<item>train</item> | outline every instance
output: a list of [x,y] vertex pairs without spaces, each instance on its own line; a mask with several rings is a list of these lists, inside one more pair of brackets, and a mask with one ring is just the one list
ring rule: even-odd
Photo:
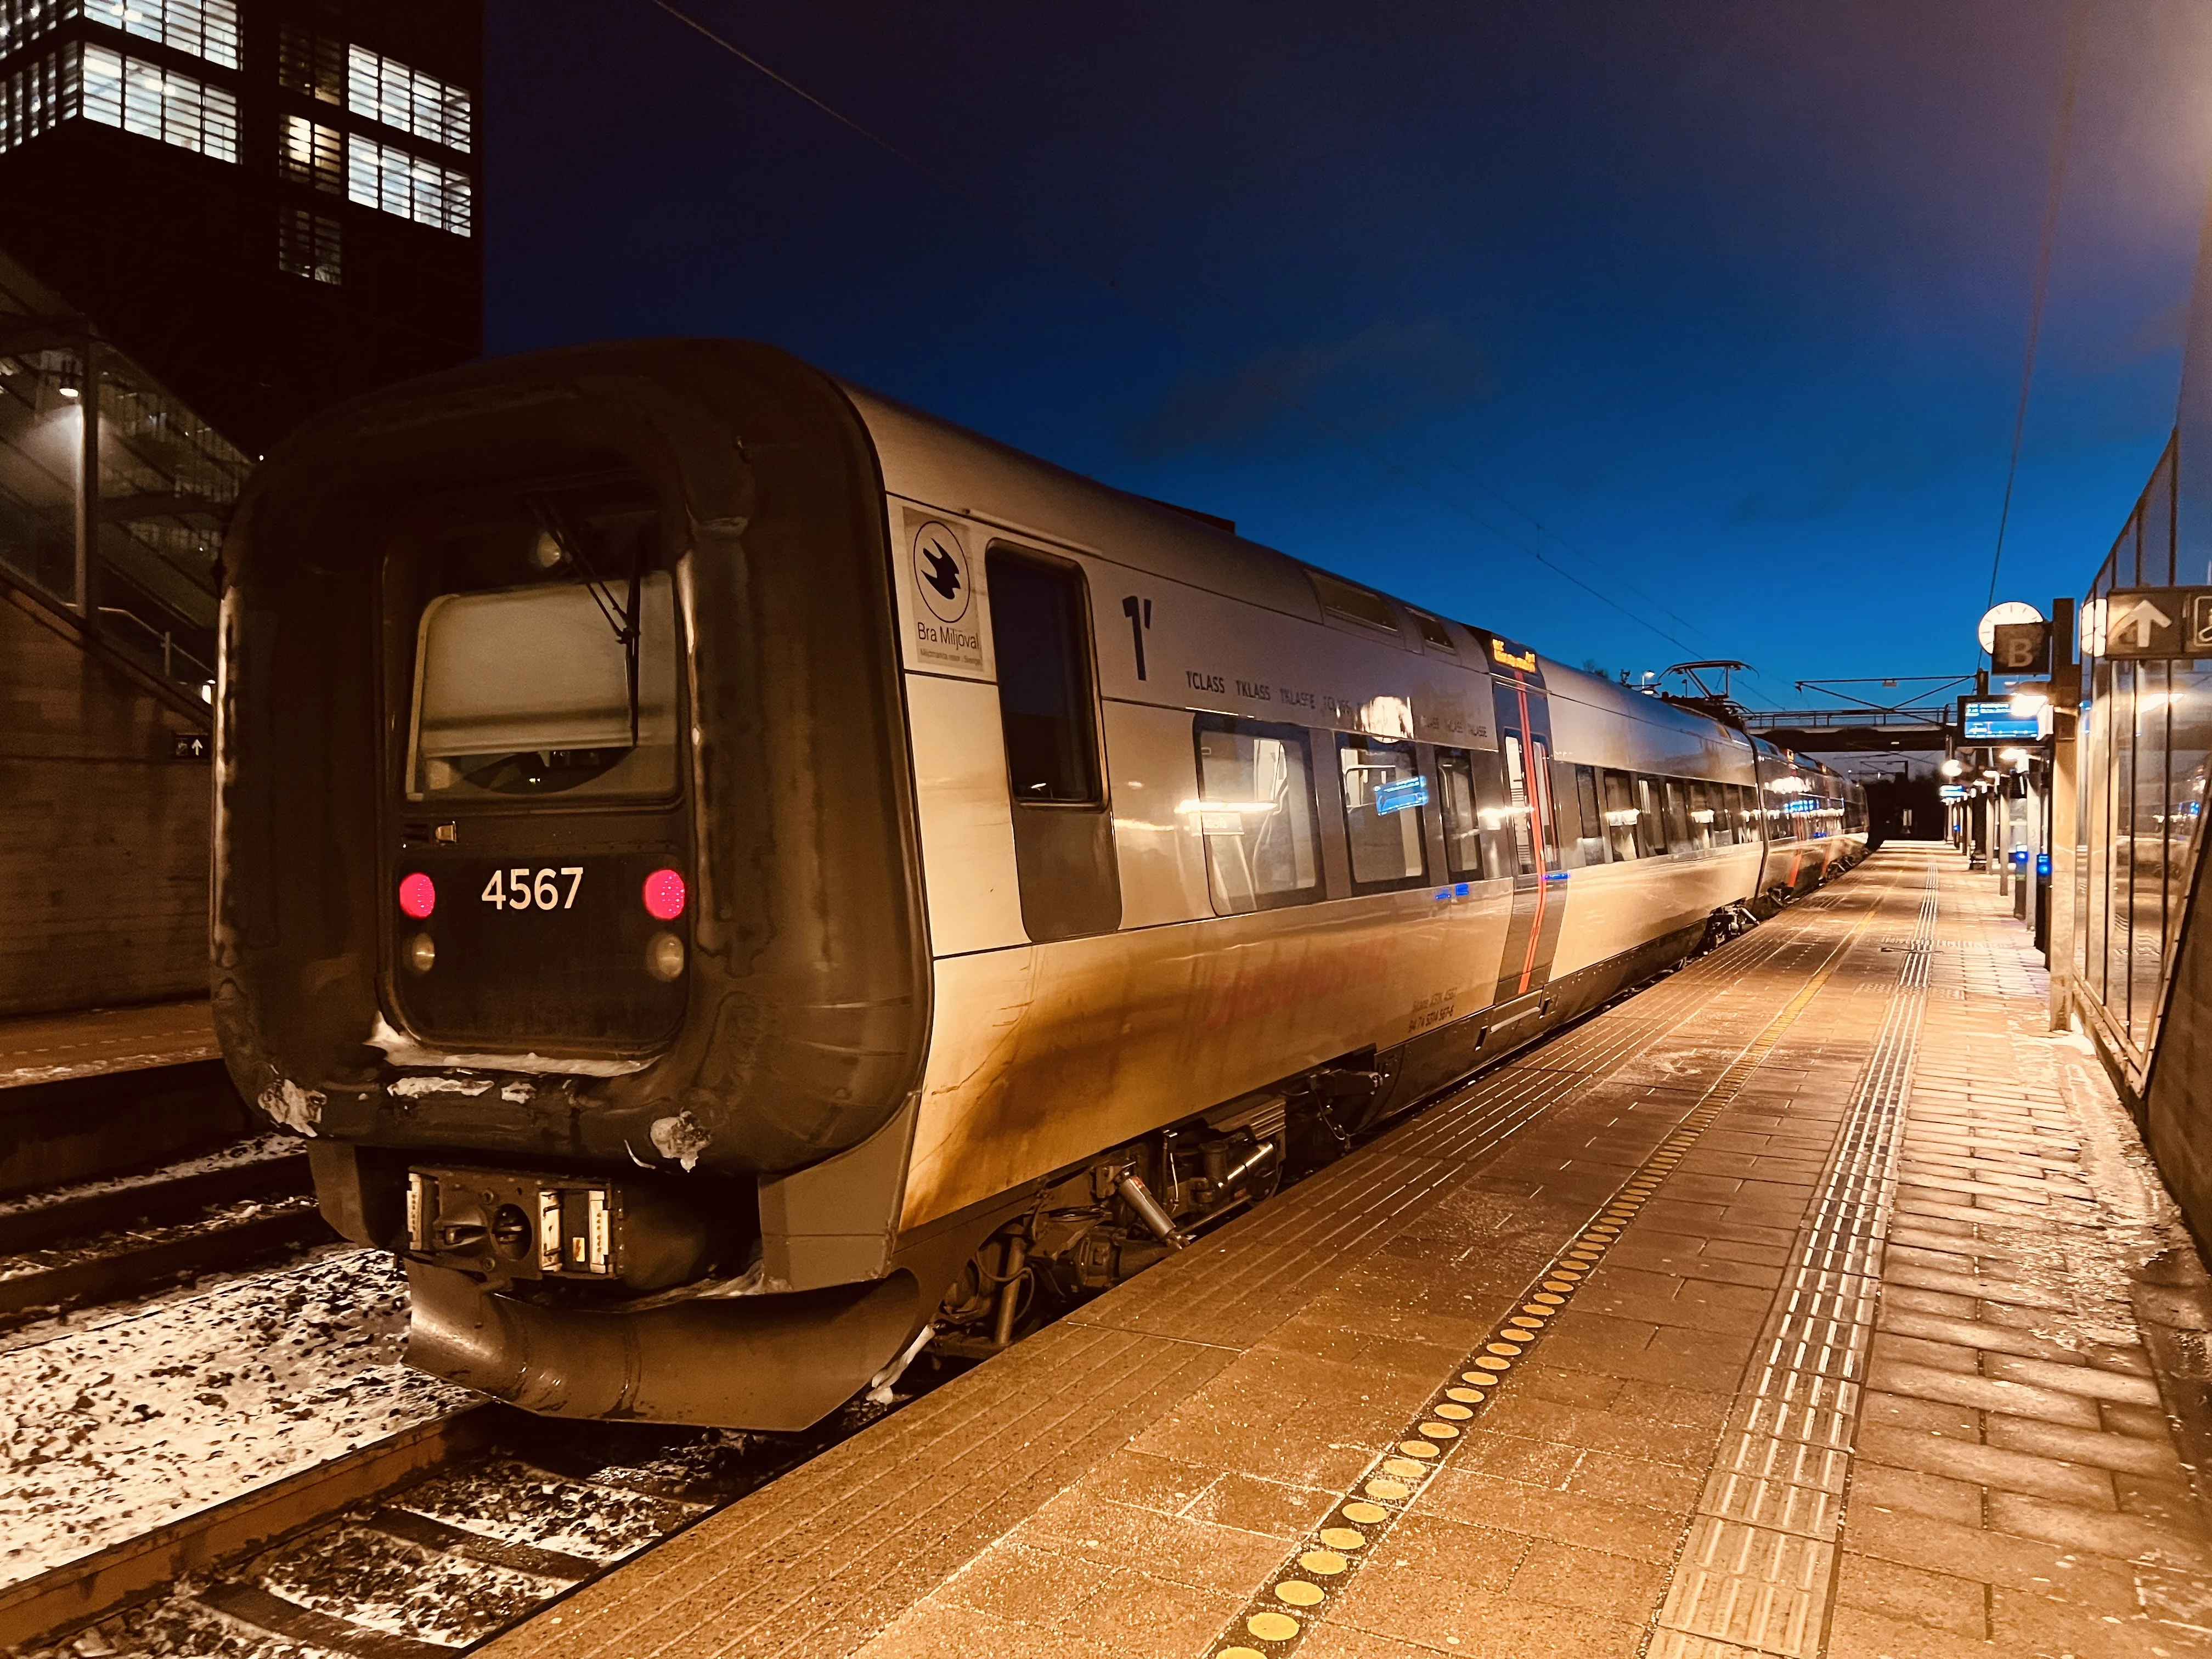
[[986,1355],[1046,1315],[1180,1251],[1386,1121],[1849,867],[1866,849],[1863,793],[1826,767],[1750,734],[1728,711],[1644,694],[1237,534],[1230,522],[1106,487],[749,342],[661,339],[580,346],[487,362],[368,395],[311,419],[253,473],[222,554],[211,981],[221,1047],[244,1097],[307,1142],[320,1207],[341,1235],[404,1261],[411,1365],[544,1414],[795,1431],[896,1380],[923,1348]]

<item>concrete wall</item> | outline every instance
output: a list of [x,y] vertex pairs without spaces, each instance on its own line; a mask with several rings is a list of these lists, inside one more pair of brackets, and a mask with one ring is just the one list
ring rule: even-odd
[[157,692],[154,679],[82,641],[72,622],[8,584],[0,581],[0,1017],[206,995],[211,773],[208,762],[173,759],[173,737],[208,730]]

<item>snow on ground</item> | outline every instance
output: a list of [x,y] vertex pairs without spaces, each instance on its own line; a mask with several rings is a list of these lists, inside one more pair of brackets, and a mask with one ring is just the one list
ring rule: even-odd
[[278,1132],[270,1132],[233,1141],[206,1153],[122,1176],[103,1177],[50,1188],[0,1200],[0,1217],[46,1209],[85,1199],[143,1188],[156,1189],[179,1178],[270,1161],[299,1153],[307,1145],[300,1137]]
[[215,1288],[0,1353],[0,1588],[384,1437],[465,1407],[480,1397],[400,1365],[406,1306],[404,1273],[380,1251],[337,1251],[283,1270],[232,1279]]

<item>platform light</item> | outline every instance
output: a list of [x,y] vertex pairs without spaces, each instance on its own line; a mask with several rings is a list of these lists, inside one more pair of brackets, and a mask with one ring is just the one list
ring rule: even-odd
[[1955,757],[1945,758],[1939,767],[1942,775],[1948,778],[1956,778],[1961,776],[1966,770],[1965,763]]
[[2027,750],[2017,746],[2008,746],[1999,752],[1998,758],[2004,763],[2017,764],[2026,762],[2028,757]]
[[2051,700],[2046,688],[2040,684],[2023,684],[2013,687],[2008,695],[2008,713],[2014,719],[2039,718],[2051,705]]

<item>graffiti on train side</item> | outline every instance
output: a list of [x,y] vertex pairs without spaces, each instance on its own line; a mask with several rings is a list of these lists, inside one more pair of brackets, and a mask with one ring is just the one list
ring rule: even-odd
[[1205,1003],[1205,1027],[1210,1030],[1260,1018],[1382,981],[1388,974],[1393,954],[1389,940],[1376,939],[1342,949],[1290,958],[1247,959],[1234,972],[1209,988]]

